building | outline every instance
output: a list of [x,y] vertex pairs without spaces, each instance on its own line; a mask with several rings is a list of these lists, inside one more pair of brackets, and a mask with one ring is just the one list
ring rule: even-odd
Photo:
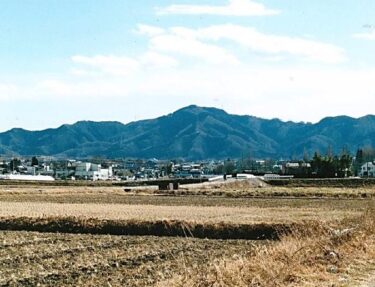
[[300,161],[298,162],[286,162],[282,167],[281,173],[284,175],[292,175],[292,176],[300,178],[309,177],[309,176],[311,172],[311,164],[307,162]]
[[15,174],[14,174],[9,174],[5,175],[1,175],[0,178],[2,180],[11,180],[28,181],[52,181],[56,180],[54,178],[50,176],[36,175]]
[[75,171],[74,175],[76,179],[94,180],[109,180],[113,175],[112,169],[111,165],[108,169],[103,169],[100,164],[96,164],[87,162],[77,162],[75,165]]
[[180,178],[201,178],[203,174],[202,168],[202,164],[190,164],[186,163],[184,164],[176,164],[172,166],[172,172],[175,177]]
[[364,164],[361,167],[359,174],[360,177],[375,177],[375,163],[373,162],[368,162]]

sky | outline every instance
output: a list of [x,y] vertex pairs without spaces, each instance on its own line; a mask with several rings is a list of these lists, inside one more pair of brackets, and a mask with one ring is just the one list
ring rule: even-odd
[[33,130],[52,128],[82,120],[129,122],[164,115],[191,104],[220,108],[230,113],[251,115],[263,118],[310,122],[317,122],[327,116],[347,115],[357,117],[375,113],[375,0],[365,0],[183,0],[1,0],[0,5],[0,132],[17,127]]

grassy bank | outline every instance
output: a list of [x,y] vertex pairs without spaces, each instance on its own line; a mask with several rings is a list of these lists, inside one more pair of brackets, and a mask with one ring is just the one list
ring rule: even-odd
[[222,259],[212,262],[209,266],[193,269],[187,271],[188,276],[177,276],[164,282],[160,282],[158,286],[252,286],[256,287],[279,286],[360,286],[375,269],[375,219],[374,210],[370,210],[359,218],[341,221],[329,226],[318,222],[309,225],[302,229],[295,230],[290,234],[283,236],[281,240],[271,245],[259,246],[249,255],[233,258]]
[[87,219],[75,217],[46,217],[40,218],[18,217],[2,217],[0,220],[0,230],[25,231],[50,232],[84,234],[92,234],[152,236],[184,237],[218,239],[232,239],[263,240],[268,239],[273,240],[279,238],[280,234],[288,233],[295,228],[297,224],[260,223],[256,224],[206,223],[194,223],[175,220],[157,220],[153,221],[121,220],[109,220]]
[[267,180],[266,182],[271,185],[276,186],[300,187],[331,187],[346,188],[367,187],[371,187],[375,186],[375,179],[373,178],[324,178],[320,179],[312,178],[302,179],[295,178],[289,179],[284,180],[284,179]]

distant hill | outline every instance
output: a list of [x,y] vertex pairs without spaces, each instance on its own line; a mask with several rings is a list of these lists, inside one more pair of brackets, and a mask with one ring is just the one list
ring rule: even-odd
[[318,150],[325,154],[329,146],[338,151],[344,147],[354,152],[360,146],[375,146],[375,116],[367,116],[356,119],[344,116],[326,118],[315,124],[307,123],[284,122],[277,119],[268,120],[250,116],[242,116],[229,114],[219,109],[194,106],[188,106],[168,115],[153,119],[134,122],[125,125],[118,122],[98,122],[84,121],[71,125],[64,125],[56,129],[49,129],[41,131],[29,131],[21,129],[13,129],[0,134],[0,154],[13,155],[44,155],[81,158],[97,156],[112,158],[126,157],[147,158],[163,158],[168,159],[177,158],[196,159],[237,157],[246,156],[262,158],[268,157],[277,158],[301,157],[305,150],[311,155]]

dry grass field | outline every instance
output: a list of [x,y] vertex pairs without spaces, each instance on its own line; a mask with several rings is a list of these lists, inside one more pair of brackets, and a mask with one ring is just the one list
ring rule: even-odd
[[77,235],[25,232],[16,232],[2,231],[0,235],[0,286],[52,286],[152,286],[156,283],[183,273],[188,269],[195,269],[199,265],[206,265],[218,258],[242,256],[250,252],[257,245],[250,241],[236,241],[206,240],[179,238],[142,237]]
[[1,206],[0,213],[0,217],[31,217],[35,218],[44,217],[72,217],[117,220],[139,220],[144,221],[167,220],[173,220],[196,223],[213,223],[240,224],[263,223],[288,223],[313,220],[330,221],[333,219],[338,220],[348,217],[356,216],[360,215],[360,211],[352,210],[341,210],[337,208],[313,208],[309,207],[301,208],[290,208],[289,206],[273,207],[256,207],[202,206],[166,206],[150,205],[128,204],[96,204],[84,203],[77,204],[67,203],[33,202],[0,202]]
[[330,287],[334,286],[351,287],[357,286],[364,287],[372,287],[375,270],[375,218],[374,209],[358,218],[346,220],[330,228],[318,222],[284,236],[273,244],[255,247],[252,253],[233,259],[219,259],[200,269],[191,271],[189,277],[182,275],[177,275],[172,278],[158,283],[158,286],[262,286],[299,286],[313,286]]
[[[127,187],[131,190],[130,195],[141,195],[200,196],[236,198],[284,198],[288,197],[293,198],[338,198],[346,199],[350,198],[357,199],[375,198],[375,186],[371,185],[360,187],[326,187],[322,186],[318,187],[313,186],[309,187],[287,186],[272,186],[268,185],[263,182],[243,181],[239,180],[225,183],[206,183],[191,185],[182,185],[179,190],[169,191],[159,191],[156,186],[144,187]],[[26,200],[30,201],[50,200],[50,197],[43,197],[48,194],[53,197],[54,201],[58,199],[65,202],[76,202],[81,199],[84,202],[92,202],[95,200],[108,202],[109,199],[116,203],[124,194],[124,187],[108,186],[41,186],[36,184],[20,185],[12,184],[10,185],[0,184],[0,200]],[[110,195],[110,197],[105,198],[106,195]],[[71,201],[71,195],[74,195]],[[92,198],[87,199],[88,196]]]
[[[0,286],[101,286],[294,286],[361,286],[375,271],[374,192],[373,188],[310,188],[257,186],[237,183],[217,189],[213,185],[211,190],[205,186],[193,187],[167,194],[161,194],[154,189],[136,189],[130,192],[124,192],[123,188],[102,186],[54,187],[32,185],[24,186],[0,186],[0,236]],[[241,238],[278,240],[237,240]],[[198,239],[207,237],[216,239]]]

